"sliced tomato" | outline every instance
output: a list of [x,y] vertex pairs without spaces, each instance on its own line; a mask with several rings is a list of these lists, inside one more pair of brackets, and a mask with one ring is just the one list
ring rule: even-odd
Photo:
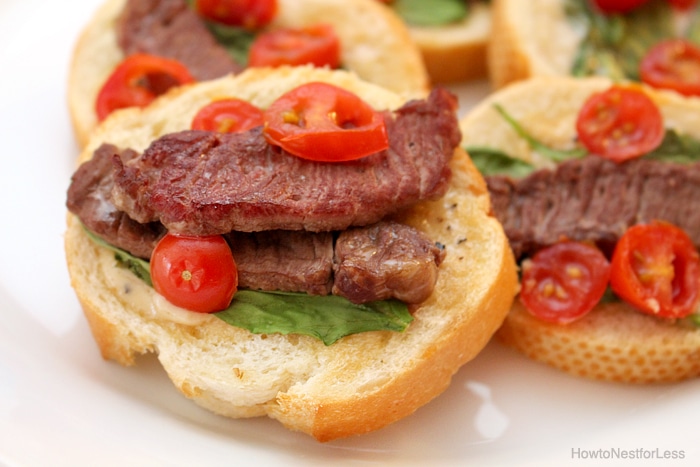
[[263,27],[270,23],[277,13],[277,0],[197,0],[195,5],[197,13],[206,19],[231,26],[242,27],[249,30],[255,30]]
[[670,89],[689,96],[700,96],[700,48],[683,39],[670,39],[657,44],[649,50],[643,58],[640,65],[640,76],[643,82],[655,88]]
[[115,110],[132,106],[144,107],[172,87],[194,82],[194,78],[190,74],[186,67],[178,61],[151,55],[138,53],[129,56],[120,63],[108,78],[100,90],[96,100],[96,111],[99,122]]
[[288,152],[299,157],[316,161],[337,162],[357,159],[388,149],[388,139],[384,117],[353,93],[333,85],[319,82],[314,82],[302,85],[282,95],[265,112],[265,124],[264,135],[271,144],[279,146]]
[[151,256],[150,270],[155,290],[173,304],[191,311],[208,313],[222,310],[228,307],[237,288],[238,282],[238,271],[230,248],[222,236],[181,236],[168,233],[158,242]]
[[605,14],[622,14],[627,13],[637,8],[646,3],[649,0],[592,0],[592,3],[597,7],[599,11]]
[[249,51],[248,66],[255,67],[291,65],[295,66],[309,64],[319,67],[339,68],[340,62],[340,42],[332,26],[323,24],[296,29],[279,29],[260,34],[253,42]]
[[614,85],[605,91],[593,94],[584,104],[579,112],[576,123],[577,134],[582,144],[594,154],[619,162],[638,157],[650,152],[661,144],[665,133],[662,115],[658,107],[640,87]]
[[700,298],[700,257],[691,240],[683,230],[671,224],[662,222],[654,222],[649,224],[642,224],[631,227],[618,242],[612,257],[611,286],[614,292],[622,299],[643,312],[664,318],[680,318],[692,314]]
[[539,251],[530,259],[525,260],[522,265],[520,300],[529,312],[536,317],[545,321],[560,324],[566,324],[581,318],[596,306],[605,292],[610,274],[610,264],[600,250],[588,244],[570,241],[563,241]]
[[231,98],[214,101],[200,109],[193,119],[191,127],[196,130],[214,131],[224,133],[243,132],[255,127],[263,125],[263,110],[250,103],[239,99]]
[[668,0],[671,5],[675,8],[676,8],[680,10],[688,10],[694,6],[697,2],[697,0]]

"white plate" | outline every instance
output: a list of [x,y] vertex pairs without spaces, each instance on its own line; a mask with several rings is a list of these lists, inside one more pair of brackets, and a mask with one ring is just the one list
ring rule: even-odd
[[[592,382],[573,378],[532,362],[494,343],[458,373],[448,391],[413,415],[379,432],[361,437],[324,444],[288,431],[269,419],[229,420],[207,413],[179,395],[154,358],[145,358],[133,369],[102,361],[71,289],[65,267],[62,244],[65,193],[78,151],[70,128],[65,99],[67,69],[74,40],[100,0],[74,0],[67,2],[4,0],[0,4],[0,138],[2,165],[0,169],[0,249],[0,465],[21,466],[166,465],[170,466],[279,464],[288,465],[466,465],[567,465],[595,465],[586,449],[611,458],[604,465],[639,463],[628,459],[615,461],[616,456],[650,457],[649,463],[659,465],[699,465],[700,456],[696,422],[700,413],[699,380],[673,385],[636,387]],[[483,83],[460,90],[469,106],[489,88]],[[684,459],[660,460],[666,449],[684,455]]]

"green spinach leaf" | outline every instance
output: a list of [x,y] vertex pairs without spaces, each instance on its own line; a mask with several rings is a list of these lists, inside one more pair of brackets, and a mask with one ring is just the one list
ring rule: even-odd
[[276,292],[261,292],[246,290],[241,290],[236,293],[234,300],[229,308],[214,315],[232,325],[246,329],[254,333],[279,333],[283,334],[296,333],[315,337],[330,345],[345,336],[366,331],[381,330],[404,331],[413,319],[404,303],[394,300],[389,300],[356,305],[341,297],[332,295],[311,297],[305,294]]
[[468,13],[468,6],[465,0],[395,0],[392,3],[392,8],[407,24],[417,26],[437,26],[457,22],[466,17]]
[[521,178],[526,176],[533,172],[535,168],[532,164],[517,158],[515,158],[499,150],[487,147],[467,146],[465,149],[469,155],[472,161],[483,176],[500,175],[506,175],[515,178]]
[[680,163],[691,163],[700,161],[700,141],[687,135],[680,134],[673,130],[667,129],[663,140],[659,147],[644,156],[644,158]]

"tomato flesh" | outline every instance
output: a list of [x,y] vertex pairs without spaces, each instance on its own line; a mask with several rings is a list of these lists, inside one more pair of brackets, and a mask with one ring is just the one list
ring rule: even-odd
[[673,90],[687,96],[700,96],[700,48],[683,39],[672,39],[658,43],[647,52],[640,65],[640,74],[642,81],[653,87]]
[[186,67],[178,61],[151,55],[138,53],[128,57],[119,64],[108,78],[100,90],[96,100],[96,111],[99,122],[103,120],[115,110],[128,107],[144,107],[172,87],[194,82],[194,78],[190,74]]
[[196,10],[199,15],[212,21],[232,26],[242,27],[249,30],[253,30],[261,28],[270,23],[277,13],[277,0],[196,0]]
[[162,295],[172,304],[191,311],[207,313],[220,311],[228,307],[236,291],[238,284],[238,271],[230,248],[222,236],[182,236],[168,233],[158,242],[151,256],[150,270],[155,290]]
[[615,85],[605,91],[593,94],[583,105],[577,117],[576,128],[581,143],[594,154],[619,162],[642,156],[660,145],[665,133],[662,116],[658,107],[641,89],[630,86]]
[[610,264],[601,251],[593,246],[579,242],[563,241],[539,251],[531,258],[523,262],[521,283],[520,300],[529,312],[536,317],[545,321],[560,324],[565,324],[578,320],[594,308],[606,291],[610,273]]
[[599,11],[605,14],[622,14],[627,13],[637,8],[646,3],[649,0],[592,0],[592,3],[597,7]]
[[264,124],[263,111],[259,108],[243,100],[232,98],[214,101],[200,109],[193,119],[191,129],[198,130],[214,131],[224,133],[242,132]]
[[680,10],[688,10],[694,6],[697,2],[697,0],[668,0],[671,5],[675,8],[676,8]]
[[610,286],[619,297],[639,310],[652,315],[667,318],[682,318],[692,313],[697,306],[700,298],[700,257],[691,240],[683,230],[673,225],[662,222],[655,222],[648,224],[642,224],[631,227],[623,236],[618,243],[613,254]]
[[340,62],[340,41],[331,25],[319,24],[303,28],[295,29],[279,29],[261,34],[255,39],[250,48],[249,53],[248,66],[255,67],[290,65],[294,66],[310,64],[317,67],[339,68]]
[[377,112],[355,94],[333,85],[319,82],[305,84],[293,89],[280,97],[265,111],[265,124],[264,135],[271,144],[279,146],[288,152],[299,157],[316,161],[335,162],[354,160],[385,150],[389,146],[385,122],[381,113]]

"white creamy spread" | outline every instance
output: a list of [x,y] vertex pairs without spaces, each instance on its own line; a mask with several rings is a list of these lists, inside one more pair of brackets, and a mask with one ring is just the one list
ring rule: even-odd
[[191,326],[201,325],[211,318],[208,314],[189,311],[171,304],[162,296],[126,268],[117,266],[113,252],[103,248],[100,252],[100,265],[108,287],[115,291],[116,296],[130,307],[149,318],[163,320]]

